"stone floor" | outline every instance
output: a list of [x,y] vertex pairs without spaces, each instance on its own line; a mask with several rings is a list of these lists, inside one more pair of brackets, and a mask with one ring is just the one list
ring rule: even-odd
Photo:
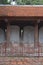
[[43,57],[29,57],[31,58],[27,57],[0,57],[0,65],[43,65]]

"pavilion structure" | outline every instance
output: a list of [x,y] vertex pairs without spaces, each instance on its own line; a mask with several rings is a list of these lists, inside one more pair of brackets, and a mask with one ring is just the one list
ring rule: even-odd
[[[39,59],[40,57],[40,63],[42,63],[41,65],[43,64],[42,62],[41,61],[41,56],[43,60],[43,6],[39,5],[41,6],[37,5],[33,6],[35,5],[26,6],[28,5],[24,6],[22,5],[18,6],[20,5],[13,6],[9,6],[11,5],[7,6],[9,5],[5,6],[0,6],[0,57],[3,57],[2,58],[2,60],[4,56],[6,60],[6,57],[20,57],[18,58],[23,57],[24,57],[28,58],[26,57],[30,58],[28,57],[34,58],[35,58],[35,57]],[[36,63],[39,63],[39,60],[37,60],[38,62]],[[0,58],[0,59],[1,62],[1,58]],[[32,59],[31,61],[33,62]],[[29,65],[31,65],[30,63]]]

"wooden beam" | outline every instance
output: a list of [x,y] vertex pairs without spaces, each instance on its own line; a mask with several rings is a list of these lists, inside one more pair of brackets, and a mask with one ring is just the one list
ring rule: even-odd
[[6,34],[7,37],[7,42],[11,41],[10,40],[10,25],[7,21],[7,33],[6,31],[7,35]]
[[39,43],[39,39],[38,28],[38,22],[37,24],[36,22],[35,26],[34,30],[35,28],[34,33],[34,37],[35,47],[38,47]]

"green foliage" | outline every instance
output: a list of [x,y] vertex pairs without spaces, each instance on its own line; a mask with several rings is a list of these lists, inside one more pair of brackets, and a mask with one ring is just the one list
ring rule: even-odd
[[[43,0],[16,0],[16,3],[19,5],[43,5]],[[9,4],[11,3],[7,1],[9,0],[0,0],[0,4]]]
[[22,5],[43,5],[43,0],[16,0],[17,4]]
[[9,0],[0,0],[0,4],[9,4],[11,3],[7,1]]

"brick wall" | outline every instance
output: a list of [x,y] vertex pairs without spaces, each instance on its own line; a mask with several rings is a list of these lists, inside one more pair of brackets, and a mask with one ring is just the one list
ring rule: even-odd
[[43,57],[38,57],[40,58],[34,57],[29,57],[31,58],[23,57],[0,57],[0,65],[43,65]]

